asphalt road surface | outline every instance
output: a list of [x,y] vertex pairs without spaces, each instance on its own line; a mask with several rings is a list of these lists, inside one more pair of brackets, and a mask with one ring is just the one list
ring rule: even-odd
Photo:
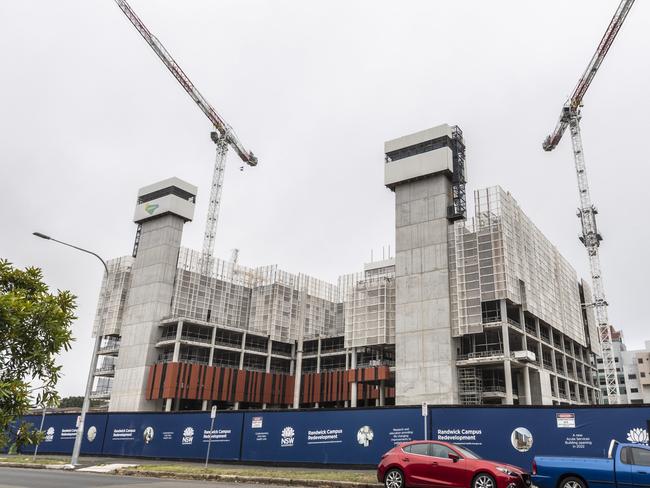
[[[47,469],[0,468],[0,487],[59,488],[109,487],[116,488],[129,487],[138,488],[199,488],[209,486],[219,488],[261,488],[271,488],[269,485],[251,484],[239,484],[200,481],[172,480],[167,480],[152,478],[144,478],[64,471]],[[278,488],[277,484],[273,488]]]

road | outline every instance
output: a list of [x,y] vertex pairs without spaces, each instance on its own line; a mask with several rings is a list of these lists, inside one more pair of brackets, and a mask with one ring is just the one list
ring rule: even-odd
[[[219,488],[233,488],[233,483],[206,482],[202,481],[168,480],[149,478],[141,478],[126,476],[119,476],[45,469],[0,468],[0,487],[53,488],[71,488],[104,487],[120,488],[124,487],[159,488],[199,488],[209,486]],[[237,483],[236,488],[271,488],[270,485],[250,484],[243,484]],[[275,484],[272,488],[279,488]]]

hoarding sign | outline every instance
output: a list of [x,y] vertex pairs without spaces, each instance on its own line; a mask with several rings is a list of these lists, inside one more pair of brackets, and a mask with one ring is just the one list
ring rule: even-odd
[[382,454],[399,443],[423,438],[422,418],[418,407],[408,409],[394,409],[318,411],[251,413],[245,414],[242,453],[242,460],[251,461],[329,463],[352,464],[377,464]]
[[205,458],[206,448],[209,441],[213,444],[210,453],[210,459],[223,460],[239,460],[242,413],[221,413],[214,423],[214,427],[210,429],[211,421],[210,412],[172,414],[160,413],[126,414],[117,413],[111,414],[107,426],[103,453],[108,455],[198,459]]

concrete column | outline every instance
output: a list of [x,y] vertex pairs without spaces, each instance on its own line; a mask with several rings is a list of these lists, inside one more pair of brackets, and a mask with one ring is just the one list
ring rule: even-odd
[[[319,334],[318,338],[317,347],[317,367],[316,372],[319,373],[321,372],[321,345],[322,347],[321,338]],[[318,408],[320,403],[316,402],[315,401],[315,406],[313,407]]]
[[172,361],[174,362],[178,362],[179,361],[180,351],[180,342],[182,334],[183,322],[184,321],[180,320],[177,325],[176,337],[175,338],[174,349]]
[[295,343],[291,345],[291,352],[290,371],[290,375],[293,376],[294,375],[296,358],[296,345]]
[[[216,328],[216,326],[213,326],[212,332],[211,343],[211,347],[210,349],[208,365],[211,366],[213,365],[215,348]],[[204,411],[208,409],[208,400],[204,400],[202,403],[202,410],[205,410]]]
[[298,340],[296,348],[296,363],[293,402],[293,408],[296,409],[300,407],[300,400],[302,377],[302,366],[303,350],[304,332],[306,313],[306,292],[303,291],[299,293],[300,300],[299,305],[298,328],[299,326],[298,335]]
[[509,333],[507,319],[507,311],[506,300],[500,300],[501,322],[501,328],[503,345],[504,359],[504,374],[506,393],[505,404],[512,405],[513,403],[513,394],[512,377],[510,355]]
[[165,410],[166,412],[170,412],[172,409],[172,400],[173,399],[169,398],[165,400]]
[[247,334],[245,331],[242,336],[242,341],[240,351],[240,356],[239,369],[244,369],[244,364],[245,346]]
[[[346,350],[345,357],[345,369],[346,373],[349,371],[350,367],[350,354],[348,350]],[[345,401],[344,402],[344,407],[347,408],[349,407],[349,401],[347,400]]]
[[270,373],[272,353],[272,341],[270,335],[268,338],[267,350],[266,367],[265,369],[266,373]]
[[526,405],[532,405],[532,399],[530,383],[530,369],[528,365],[523,368],[524,388],[524,396]]
[[551,348],[551,355],[552,367],[554,372],[557,372],[557,365],[556,356],[555,352],[556,352],[554,348]]
[[[242,339],[240,351],[240,355],[239,368],[237,369],[243,370],[244,368],[245,346],[247,334],[245,331],[242,335]],[[235,402],[234,403],[234,410],[238,410],[239,408],[239,402],[237,401]]]
[[381,380],[380,382],[379,391],[379,406],[385,406],[385,397],[386,393],[385,388],[386,390],[385,384],[385,380]]
[[[267,352],[266,365],[265,370],[267,374],[270,373],[271,369],[272,349],[272,340],[270,336],[268,336]],[[266,409],[268,404],[264,403],[262,405],[262,409]]]
[[[351,400],[350,407],[357,407],[357,382],[355,381],[350,384],[350,390]],[[350,370],[356,370],[357,358],[357,353],[355,348],[351,349],[351,353]]]
[[321,367],[321,338],[319,334],[317,342],[317,367],[316,372],[319,373],[321,372],[320,365]]

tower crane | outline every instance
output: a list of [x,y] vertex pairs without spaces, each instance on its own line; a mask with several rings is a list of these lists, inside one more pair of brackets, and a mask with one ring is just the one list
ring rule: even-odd
[[232,128],[210,104],[198,90],[158,39],[152,34],[133,10],[126,0],[114,0],[129,20],[188,94],[215,127],[210,136],[216,147],[216,159],[212,179],[208,212],[202,250],[204,266],[209,266],[214,250],[215,238],[221,200],[227,152],[230,146],[243,162],[251,166],[256,166],[258,161],[252,152],[245,149]]
[[582,235],[580,239],[587,249],[592,280],[594,304],[589,304],[594,307],[603,359],[606,383],[606,397],[609,404],[618,404],[620,400],[618,382],[609,321],[600,263],[599,248],[602,237],[598,230],[596,223],[597,210],[591,199],[581,138],[580,125],[582,101],[635,0],[622,0],[613,17],[596,51],[570,97],[564,105],[559,119],[553,132],[543,141],[543,150],[552,151],[558,144],[567,128],[570,128],[578,184],[580,207],[577,213],[582,225]]

